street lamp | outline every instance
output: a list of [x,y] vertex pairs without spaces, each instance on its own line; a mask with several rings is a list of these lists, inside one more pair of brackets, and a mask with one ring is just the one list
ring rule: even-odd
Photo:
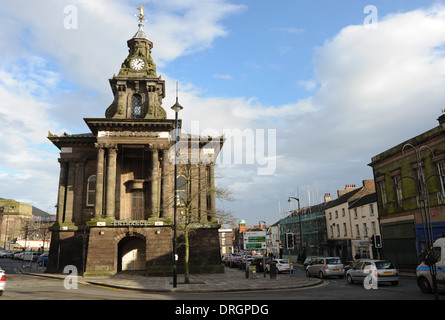
[[[288,202],[291,203],[291,199],[297,200],[298,204],[298,210],[299,224],[300,242],[300,257],[301,257],[303,245],[302,247],[302,236],[301,219],[300,206],[300,202],[299,198],[291,197],[289,197]],[[305,261],[301,261],[302,263]]]
[[175,155],[174,178],[174,226],[173,249],[173,287],[176,288],[177,286],[177,228],[177,165],[178,143],[178,114],[183,108],[178,102],[178,97],[176,94],[176,102],[171,108],[175,113]]
[[[430,147],[423,145],[417,149],[412,144],[405,144],[402,149],[402,156],[405,152],[405,148],[412,148],[416,157],[417,171],[417,177],[405,176],[401,177],[396,180],[397,186],[403,178],[411,178],[416,184],[419,199],[420,213],[424,230],[424,236],[426,247],[426,249],[430,257],[432,253],[434,237],[433,233],[429,200],[429,195],[427,182],[431,178],[438,175],[436,174],[432,175],[426,178],[425,175],[424,169],[422,165],[421,153],[423,149],[427,149],[434,158],[434,153]],[[435,300],[439,299],[438,295],[437,280],[436,261],[433,259],[424,262],[428,265],[432,281],[433,291]]]

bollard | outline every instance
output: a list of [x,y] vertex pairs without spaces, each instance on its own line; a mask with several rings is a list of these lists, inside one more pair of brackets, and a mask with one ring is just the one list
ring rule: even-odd
[[276,279],[277,275],[276,274],[277,272],[276,267],[276,262],[272,261],[270,263],[270,279]]

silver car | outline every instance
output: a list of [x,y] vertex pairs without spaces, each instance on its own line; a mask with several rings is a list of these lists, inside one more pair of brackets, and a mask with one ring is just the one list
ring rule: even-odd
[[313,259],[306,268],[306,276],[309,277],[313,276],[317,276],[321,279],[332,276],[337,276],[342,279],[344,276],[344,265],[339,257],[318,257]]
[[376,278],[378,282],[389,282],[393,285],[398,285],[399,281],[399,276],[398,271],[395,267],[390,261],[384,260],[377,260],[363,259],[352,268],[346,272],[346,276],[348,283],[359,282],[363,282],[367,276],[372,275],[373,271]]

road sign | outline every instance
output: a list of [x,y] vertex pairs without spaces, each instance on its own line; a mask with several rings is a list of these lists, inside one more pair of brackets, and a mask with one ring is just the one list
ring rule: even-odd
[[254,231],[250,232],[244,232],[243,236],[244,242],[244,249],[266,249],[266,232],[264,231]]

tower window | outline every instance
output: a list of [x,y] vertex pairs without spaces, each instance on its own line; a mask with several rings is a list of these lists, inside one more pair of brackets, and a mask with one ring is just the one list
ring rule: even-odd
[[132,102],[131,117],[134,118],[141,118],[143,117],[142,106],[142,96],[139,94],[134,94],[132,97]]
[[96,186],[96,175],[93,175],[89,177],[87,183],[87,194],[86,205],[89,206],[94,206],[95,204]]

